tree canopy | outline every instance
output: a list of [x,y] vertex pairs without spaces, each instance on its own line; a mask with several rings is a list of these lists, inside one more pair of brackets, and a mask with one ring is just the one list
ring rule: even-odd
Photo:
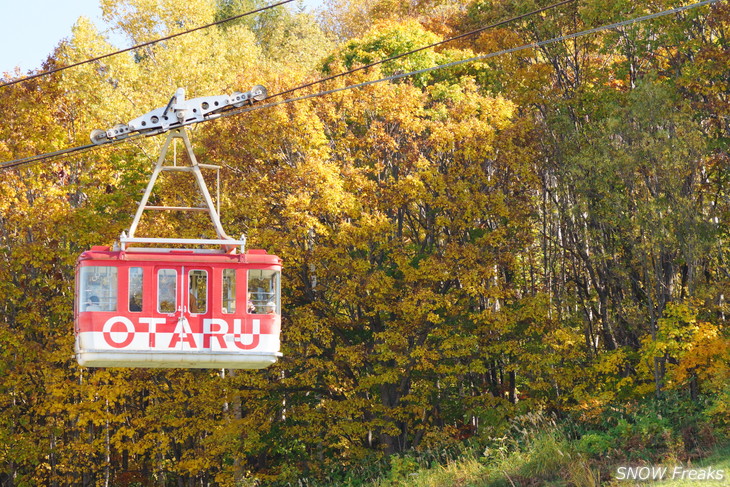
[[[708,422],[721,428],[730,423],[730,334],[727,324],[730,200],[728,188],[730,5],[722,2],[674,15],[430,73],[281,105],[196,125],[192,135],[200,161],[223,165],[221,211],[225,230],[282,257],[284,263],[282,360],[263,371],[100,369],[81,368],[74,359],[73,292],[75,258],[92,245],[111,245],[129,225],[162,141],[157,136],[0,171],[0,478],[5,485],[239,485],[248,480],[281,485],[342,474],[399,452],[445,448],[467,438],[499,433],[509,418],[528,411],[547,410],[590,417],[617,403],[679,391],[709,400]],[[164,104],[179,86],[192,97],[244,91],[259,83],[272,93],[403,53],[550,4],[544,0],[452,1],[330,0],[317,15],[285,7],[0,89],[0,159],[9,160],[87,144],[89,131],[126,122]],[[574,2],[466,38],[329,81],[304,93],[350,85],[539,41],[676,6],[677,1]],[[100,0],[107,24],[135,45],[263,6],[256,0]],[[81,18],[38,71],[84,60],[116,49],[88,19]],[[193,235],[206,231],[207,221],[168,216],[143,223],[158,232]],[[173,201],[182,193],[179,181],[163,179],[157,197]]]

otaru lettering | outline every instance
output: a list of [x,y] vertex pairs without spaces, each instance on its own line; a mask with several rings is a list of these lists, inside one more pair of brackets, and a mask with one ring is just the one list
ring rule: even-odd
[[167,318],[142,317],[138,318],[136,323],[124,316],[116,316],[108,319],[104,324],[102,332],[105,343],[116,349],[124,349],[135,343],[139,345],[143,343],[147,347],[158,350],[183,348],[188,349],[217,349],[224,350],[229,349],[252,350],[260,344],[261,326],[259,319],[252,319],[248,328],[242,319],[233,319],[231,324],[222,318],[203,319],[201,332],[194,332],[186,318],[180,318],[172,332],[162,332],[158,329],[167,322]]

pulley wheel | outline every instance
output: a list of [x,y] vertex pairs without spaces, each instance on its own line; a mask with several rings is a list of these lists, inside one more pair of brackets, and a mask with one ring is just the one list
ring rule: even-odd
[[250,90],[251,96],[255,101],[261,101],[265,99],[267,95],[267,91],[265,87],[260,85],[256,85]]
[[98,145],[106,141],[107,139],[107,134],[105,130],[98,129],[94,129],[91,133],[90,136],[91,142],[96,145]]

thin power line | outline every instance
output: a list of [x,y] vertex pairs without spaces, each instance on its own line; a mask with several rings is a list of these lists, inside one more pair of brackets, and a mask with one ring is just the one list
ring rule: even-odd
[[440,69],[445,69],[463,64],[487,59],[528,49],[539,47],[612,29],[677,13],[699,7],[716,3],[723,0],[704,0],[697,3],[679,7],[648,15],[585,30],[579,32],[502,50],[419,70],[390,76],[353,85],[333,89],[289,99],[225,112],[213,118],[222,118],[256,110],[263,109],[316,97],[327,95],[351,89],[356,89],[383,82],[396,80],[429,72]]
[[507,19],[452,37],[441,41],[374,62],[366,65],[360,66],[352,70],[337,74],[286,90],[269,96],[271,98],[283,95],[350,74],[363,70],[412,54],[431,48],[435,47],[460,39],[522,19],[545,11],[554,8],[577,1],[578,0],[563,0],[563,1],[544,7]]
[[36,156],[11,161],[0,166],[0,169],[4,169],[11,168],[49,158],[53,158],[78,152],[95,147],[92,143],[84,146],[80,146],[72,148],[60,150]]
[[[301,85],[269,96],[268,98],[280,96],[350,74],[396,59],[460,39],[471,36],[484,31],[490,29],[543,12],[550,9],[577,1],[575,0],[563,0],[563,1],[544,7],[467,32],[447,39],[387,58],[344,72]],[[64,155],[69,155],[76,150],[68,149],[63,151],[58,151],[38,156],[34,156],[14,161],[11,164],[0,166],[0,169],[31,163],[42,159]],[[88,145],[77,148],[75,149],[79,151],[95,147]],[[125,136],[123,140],[138,136],[136,135]],[[121,141],[123,139],[117,139],[104,144]],[[240,17],[240,16],[224,20],[226,21]],[[270,8],[281,4],[270,5]],[[110,56],[114,54],[109,54],[101,57]],[[250,12],[242,15],[247,15],[254,12]],[[61,69],[66,69],[72,65]],[[94,58],[97,60],[102,58]]]
[[[331,94],[347,90],[361,88],[378,83],[400,79],[441,69],[445,69],[463,64],[487,59],[524,50],[531,49],[588,35],[665,16],[716,3],[723,0],[704,0],[697,3],[665,10],[660,12],[597,27],[578,32],[502,50],[411,72],[398,74],[374,80],[302,96],[242,109],[233,110],[210,117],[208,120],[227,117],[244,113]],[[5,169],[60,155],[88,149],[95,145],[88,145],[13,161],[0,165],[0,169]],[[157,135],[153,132],[137,134],[123,139],[117,139],[101,145],[111,144],[132,138],[142,136]]]
[[126,52],[138,49],[187,34],[231,21],[285,4],[295,0],[282,0],[280,2],[228,18],[201,26],[154,40],[146,42],[124,49],[68,65],[53,69],[1,84],[0,89],[5,87],[62,71],[71,68],[97,61]]

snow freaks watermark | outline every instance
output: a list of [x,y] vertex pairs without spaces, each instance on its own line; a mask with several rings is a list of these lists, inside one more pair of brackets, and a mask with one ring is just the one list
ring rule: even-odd
[[615,480],[640,481],[681,480],[692,481],[707,481],[714,480],[721,481],[729,477],[724,470],[711,467],[712,466],[705,467],[663,466],[618,466],[614,476]]

